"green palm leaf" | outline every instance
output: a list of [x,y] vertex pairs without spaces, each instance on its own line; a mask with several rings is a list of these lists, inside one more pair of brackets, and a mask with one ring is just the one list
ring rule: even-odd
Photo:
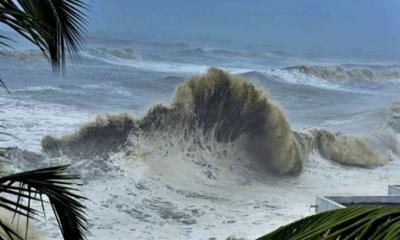
[[[66,174],[67,166],[53,167],[24,172],[10,175],[0,178],[0,193],[14,196],[11,201],[10,198],[0,197],[0,207],[11,211],[17,214],[24,216],[28,219],[26,228],[28,225],[28,221],[37,215],[38,211],[32,208],[32,201],[36,201],[42,203],[42,210],[44,213],[44,204],[43,195],[47,197],[48,201],[51,206],[60,227],[64,240],[76,240],[85,239],[86,223],[85,208],[82,203],[85,198],[77,194],[78,190],[73,188],[74,180],[79,179],[78,175]],[[0,239],[26,239],[28,229],[27,228],[25,238],[12,231],[10,228],[6,228],[0,221],[0,227],[3,231],[3,235],[0,234]]]
[[[52,64],[53,70],[59,70],[64,66],[67,54],[75,61],[80,48],[84,30],[86,6],[82,0],[0,0],[0,22],[6,25],[37,46]],[[77,190],[72,188],[73,180],[78,179],[76,175],[66,174],[66,165],[52,168],[40,169],[11,175],[0,178],[0,207],[26,217],[28,228],[29,219],[35,218],[38,212],[32,208],[31,201],[37,201],[41,203],[44,211],[42,195],[46,196],[59,224],[64,239],[69,240],[85,239],[84,234],[86,230],[86,216],[82,202],[84,198],[77,194]],[[0,219],[0,239],[25,239]],[[8,44],[9,38],[0,34],[0,47],[10,47]],[[0,88],[8,89],[0,78]],[[0,157],[4,158],[4,152],[0,152]],[[1,131],[0,135],[10,135]],[[27,230],[24,238],[27,239]]]
[[[64,66],[67,53],[75,60],[81,47],[81,43],[85,30],[84,26],[86,22],[86,4],[81,0],[0,0],[0,23],[4,23],[21,35],[39,47],[42,52],[51,62],[54,69],[57,70]],[[5,45],[6,37],[0,35],[0,45]]]
[[0,81],[0,88],[2,88],[6,90],[8,94],[11,94],[8,88],[2,80],[1,78]]
[[300,220],[278,229],[269,234],[259,238],[258,240],[279,240],[283,239],[288,240],[351,240],[376,239],[395,240],[400,239],[400,207],[374,206],[357,206],[342,209],[338,209],[317,214]]

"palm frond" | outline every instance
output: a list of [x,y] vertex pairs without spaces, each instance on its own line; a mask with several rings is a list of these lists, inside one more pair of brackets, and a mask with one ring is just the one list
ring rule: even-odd
[[4,36],[0,34],[0,50],[2,46],[3,47],[11,48],[11,46],[6,42],[8,41],[12,41],[9,37],[5,36]]
[[[28,221],[37,215],[38,211],[33,209],[32,205],[32,201],[36,201],[42,203],[42,210],[44,214],[44,204],[43,195],[47,197],[57,220],[63,236],[64,240],[76,240],[85,239],[86,225],[85,206],[81,203],[85,198],[77,194],[78,190],[73,188],[74,180],[80,178],[76,175],[68,174],[66,172],[68,166],[58,166],[13,174],[0,178],[0,193],[8,194],[14,196],[16,200],[11,200],[0,196],[0,207],[11,211],[15,213],[26,217],[28,227]],[[0,222],[0,227],[5,233],[6,231]],[[7,238],[7,236],[0,236],[0,238]]]
[[6,239],[15,240],[23,240],[22,236],[15,231],[6,224],[1,221],[0,222],[0,229],[2,230],[2,234],[0,231],[0,239],[2,240]]
[[67,53],[75,60],[80,49],[83,36],[85,32],[86,17],[85,13],[87,9],[86,4],[81,0],[0,0],[0,22],[4,23],[21,35],[39,47],[42,52],[51,62],[54,69],[57,70],[64,66]]
[[6,85],[0,77],[0,88],[4,88],[2,89],[6,90],[6,91],[10,96],[11,93],[7,86]]
[[347,208],[334,210],[314,215],[300,220],[280,228],[271,233],[259,238],[258,240],[279,240],[283,239],[288,240],[334,240],[338,239],[345,240],[377,239],[394,240],[400,239],[400,207],[376,206],[356,206]]
[[8,89],[4,82],[3,83],[2,79],[0,79],[0,88],[3,88],[7,90],[8,92]]

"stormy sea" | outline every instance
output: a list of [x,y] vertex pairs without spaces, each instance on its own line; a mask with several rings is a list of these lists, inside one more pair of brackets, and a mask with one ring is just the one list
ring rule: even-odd
[[[264,46],[207,40],[197,41],[163,41],[155,39],[119,39],[101,35],[89,36],[78,63],[69,63],[64,74],[55,74],[38,50],[22,47],[0,52],[0,72],[11,93],[0,91],[0,125],[8,135],[2,137],[1,147],[11,147],[7,152],[9,161],[4,166],[4,171],[16,171],[63,164],[71,164],[73,172],[80,174],[82,194],[86,197],[89,225],[88,239],[226,239],[230,237],[254,239],[280,226],[313,213],[311,206],[318,195],[384,195],[388,184],[400,184],[400,66],[393,61],[368,56],[347,54],[326,56],[271,50]],[[37,225],[47,239],[59,239],[60,234],[53,216],[49,215]]]

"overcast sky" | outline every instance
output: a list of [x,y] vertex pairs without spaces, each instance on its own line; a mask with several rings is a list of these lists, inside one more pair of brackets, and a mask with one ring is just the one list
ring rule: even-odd
[[[134,40],[140,36],[151,36],[156,40],[165,39],[181,41],[187,39],[210,39],[229,40],[234,42],[259,43],[274,46],[281,49],[308,51],[312,50],[340,51],[366,50],[373,53],[400,55],[400,0],[88,0],[90,7],[88,30],[92,33],[98,31],[105,32],[112,36],[120,36],[130,38]],[[5,28],[0,25],[0,30]]]
[[225,39],[242,42],[262,43],[306,49],[311,48],[329,48],[333,50],[341,50],[368,49],[374,52],[400,52],[400,0],[112,0],[90,0],[91,9],[89,30],[93,31],[100,30],[119,35],[133,36],[141,34],[159,37],[166,36],[179,39],[186,38],[208,38]]

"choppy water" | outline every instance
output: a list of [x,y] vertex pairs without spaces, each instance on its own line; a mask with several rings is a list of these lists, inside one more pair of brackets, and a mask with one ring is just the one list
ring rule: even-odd
[[[262,49],[258,47],[210,44],[205,46],[198,43],[181,43],[135,42],[91,37],[78,65],[72,64],[68,66],[66,75],[62,77],[52,73],[47,63],[34,51],[8,52],[0,56],[0,75],[12,92],[11,97],[1,91],[0,98],[0,125],[19,138],[5,138],[2,145],[40,152],[40,141],[46,135],[61,136],[77,129],[81,124],[93,120],[97,114],[127,112],[136,117],[144,115],[148,108],[155,103],[169,103],[174,94],[175,87],[191,75],[203,73],[211,66],[217,66],[242,76],[253,83],[264,88],[273,99],[281,104],[293,129],[298,130],[310,126],[318,126],[332,130],[369,136],[380,133],[383,125],[391,124],[386,115],[389,107],[400,100],[400,80],[396,78],[398,65],[379,62],[364,62],[352,59],[331,60]],[[305,163],[302,174],[295,177],[277,177],[251,170],[245,156],[234,143],[215,144],[203,139],[182,140],[179,136],[161,135],[157,138],[139,135],[131,138],[133,149],[128,156],[123,152],[114,153],[106,162],[101,159],[71,159],[64,157],[44,160],[41,165],[70,162],[83,178],[83,194],[89,198],[90,239],[206,239],[210,238],[223,239],[231,235],[253,239],[283,224],[307,215],[316,195],[341,194],[385,194],[387,185],[399,183],[400,162],[397,156],[383,167],[368,169],[343,166],[323,158],[313,153]],[[346,69],[368,69],[375,72],[390,72],[384,75],[388,79],[365,77],[361,74],[348,73],[345,81],[340,81],[344,73],[292,71],[284,68],[300,64],[313,65],[326,64],[341,65]],[[50,232],[49,239],[57,238],[57,229],[52,225],[40,226]],[[13,165],[13,169],[26,169],[33,165],[21,160]],[[392,128],[398,139],[399,126],[395,123]]]

